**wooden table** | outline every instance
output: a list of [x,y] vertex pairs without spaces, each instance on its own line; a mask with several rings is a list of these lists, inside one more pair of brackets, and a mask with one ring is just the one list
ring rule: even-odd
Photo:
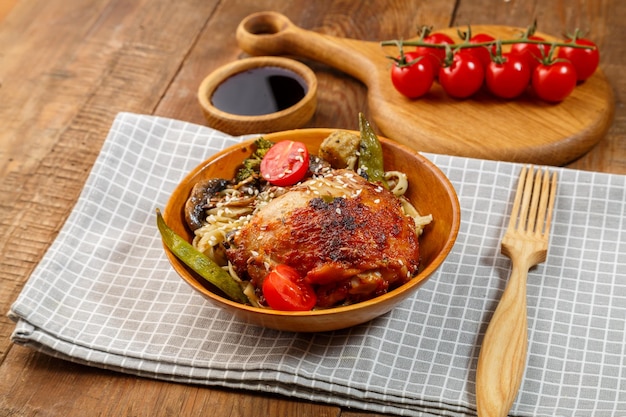
[[[626,174],[626,111],[620,99],[626,92],[626,43],[626,3],[619,0],[526,2],[518,0],[397,0],[362,2],[346,0],[291,1],[283,0],[127,0],[2,0],[0,4],[0,217],[0,310],[7,311],[69,215],[116,114],[121,111],[159,115],[204,124],[195,94],[200,81],[209,71],[243,56],[233,35],[240,20],[255,11],[273,10],[283,13],[300,27],[332,35],[374,41],[415,36],[416,27],[427,24],[437,28],[475,24],[527,25],[536,17],[543,32],[558,35],[578,27],[587,30],[600,47],[602,67],[615,91],[616,107],[614,122],[605,138],[587,154],[568,166],[579,169]],[[364,416],[369,414],[258,393],[248,393],[149,380],[68,363],[11,344],[10,335],[15,326],[4,314],[0,319],[0,414],[13,416],[142,415],[288,416]],[[309,63],[319,76],[319,108],[307,127],[356,128],[356,114],[361,111],[368,113],[365,87],[357,81],[322,64]]]

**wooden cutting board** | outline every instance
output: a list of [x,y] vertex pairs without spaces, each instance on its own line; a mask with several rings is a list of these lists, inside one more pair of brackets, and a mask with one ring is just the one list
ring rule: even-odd
[[[242,21],[237,30],[237,38],[240,48],[252,55],[293,55],[318,61],[348,74],[363,82],[368,88],[368,101],[372,121],[385,136],[420,151],[487,159],[550,165],[564,165],[589,151],[606,133],[612,121],[614,110],[614,98],[609,84],[601,68],[585,82],[577,86],[572,95],[559,104],[546,103],[528,93],[512,101],[499,100],[484,92],[465,100],[451,99],[436,82],[428,95],[416,100],[410,100],[396,92],[390,81],[390,61],[385,55],[397,55],[397,47],[382,47],[380,43],[335,37],[299,28],[283,15],[273,12],[261,12],[249,16]],[[524,29],[501,26],[472,26],[473,33],[484,32],[501,39],[518,37]],[[456,27],[443,31],[457,40]],[[556,39],[546,34],[536,33],[550,41]]]

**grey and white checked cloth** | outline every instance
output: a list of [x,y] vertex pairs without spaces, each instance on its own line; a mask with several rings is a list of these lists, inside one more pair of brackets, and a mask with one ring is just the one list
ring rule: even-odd
[[[155,208],[164,207],[174,187],[191,169],[217,151],[241,140],[206,127],[160,117],[121,113],[116,118],[76,206],[8,314],[17,324],[11,340],[54,356],[84,364],[163,380],[283,394],[290,397],[390,414],[413,416],[475,416],[475,368],[484,331],[509,277],[510,261],[500,254],[500,242],[509,214],[521,165],[510,163],[426,154],[450,179],[459,195],[462,211],[462,223],[457,242],[444,264],[415,295],[381,318],[347,330],[316,334],[286,333],[247,325],[206,301],[178,277],[165,257],[155,222]],[[527,368],[511,416],[626,416],[626,176],[554,168],[560,175],[548,259],[530,272],[528,284],[529,346]]]

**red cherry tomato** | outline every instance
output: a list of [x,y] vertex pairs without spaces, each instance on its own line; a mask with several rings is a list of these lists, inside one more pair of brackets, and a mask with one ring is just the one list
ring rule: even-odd
[[[422,55],[427,58],[431,65],[434,76],[437,77],[440,68],[445,56],[445,48],[435,48],[424,46],[418,46],[413,52],[417,55]],[[423,41],[432,44],[447,44],[451,45],[454,44],[454,40],[449,36],[443,33],[433,33],[423,38]]]
[[486,69],[485,75],[485,79],[488,90],[493,94],[498,97],[506,99],[512,99],[522,94],[529,85],[531,74],[527,60],[522,55],[508,54],[503,54],[503,63],[492,61]]
[[[587,39],[579,38],[581,39],[576,39],[576,44],[581,45],[592,46],[596,49],[573,48],[569,47],[560,47],[558,53],[558,58],[567,59],[572,63],[576,70],[578,81],[583,81],[589,78],[595,71],[599,63],[599,52],[595,43]],[[573,41],[569,40],[570,44]]]
[[549,102],[560,102],[569,96],[576,86],[577,80],[576,70],[572,64],[568,61],[556,61],[551,64],[541,64],[534,70],[531,82],[533,89],[539,98]]
[[441,67],[439,73],[439,82],[446,93],[452,97],[457,98],[465,98],[469,97],[478,91],[482,85],[484,80],[484,70],[482,65],[478,58],[473,54],[466,53],[464,50],[455,54],[453,58],[453,62],[447,67]]
[[[466,49],[468,53],[475,55],[480,61],[485,69],[491,61],[491,55],[496,53],[496,47],[494,43],[493,45],[489,47],[485,46],[469,48]],[[496,40],[493,36],[484,33],[480,33],[471,37],[469,43],[474,44],[492,42]],[[491,53],[490,53],[489,49],[491,49]]]
[[265,278],[262,285],[262,291],[269,306],[274,310],[293,311],[309,311],[315,306],[317,299],[314,289],[310,284],[304,282],[296,270],[289,266],[284,264],[278,264]]
[[426,57],[417,55],[414,51],[404,55],[404,60],[399,57],[399,62],[395,62],[391,70],[391,77],[392,83],[398,92],[411,99],[415,99],[421,97],[429,91],[433,83],[434,79],[433,71],[431,65]]
[[261,175],[264,179],[273,184],[279,186],[287,186],[295,184],[303,178],[308,170],[309,160],[309,153],[304,143],[286,140],[276,143],[266,153],[261,162],[260,169]]
[[[523,56],[527,60],[530,67],[531,73],[539,64],[542,58],[547,55],[550,48],[549,44],[516,43],[511,46],[510,54],[517,54]],[[544,39],[540,37],[536,36],[531,36],[527,39],[538,41],[544,41]]]

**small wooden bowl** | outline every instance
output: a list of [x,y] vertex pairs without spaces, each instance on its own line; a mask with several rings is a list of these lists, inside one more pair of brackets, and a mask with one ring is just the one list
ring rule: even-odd
[[[349,327],[369,321],[389,311],[416,291],[443,262],[454,245],[460,225],[460,208],[456,192],[447,178],[433,163],[409,148],[387,139],[380,138],[383,148],[385,169],[406,172],[409,182],[407,196],[422,215],[432,214],[434,219],[426,228],[420,239],[421,270],[413,280],[388,293],[364,302],[342,307],[304,312],[290,312],[252,307],[228,300],[215,292],[206,282],[187,267],[165,247],[166,254],[173,267],[181,277],[208,300],[239,318],[258,325],[285,331],[316,332],[335,330]],[[183,209],[193,185],[204,178],[231,178],[242,161],[251,154],[251,140],[219,152],[199,165],[185,177],[173,192],[163,212],[166,223],[178,234],[191,241],[193,234],[186,225]],[[277,141],[288,139],[303,142],[311,153],[317,153],[320,144],[334,129],[301,129],[265,135],[268,140]]]
[[[198,91],[198,100],[209,126],[232,135],[240,135],[256,133],[266,133],[289,130],[301,127],[309,121],[315,112],[317,103],[317,79],[314,72],[307,66],[292,59],[280,57],[254,57],[236,61],[219,68],[207,76],[200,85]],[[305,95],[301,100],[292,106],[279,111],[267,114],[250,116],[235,114],[223,111],[214,106],[210,100],[218,86],[230,77],[241,72],[261,67],[279,67],[291,71],[303,79],[307,88]]]

